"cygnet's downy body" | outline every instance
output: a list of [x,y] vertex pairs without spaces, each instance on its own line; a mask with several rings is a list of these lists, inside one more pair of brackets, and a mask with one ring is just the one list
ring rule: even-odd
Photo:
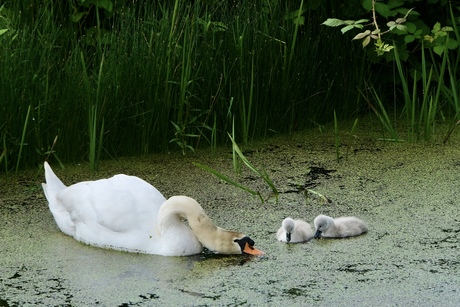
[[282,242],[293,243],[298,243],[305,242],[313,238],[313,231],[310,225],[306,222],[302,220],[298,219],[295,220],[289,217],[283,220],[282,225],[277,232],[276,236],[278,240]]
[[320,215],[315,218],[314,222],[315,230],[316,228],[315,238],[321,238],[319,237],[330,238],[341,238],[357,236],[367,232],[368,228],[365,222],[358,218],[352,216],[348,217],[341,217],[334,219],[328,216],[324,215]]

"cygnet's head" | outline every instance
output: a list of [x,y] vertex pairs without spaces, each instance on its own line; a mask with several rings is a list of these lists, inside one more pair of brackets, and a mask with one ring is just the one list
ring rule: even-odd
[[314,220],[314,224],[316,231],[314,238],[319,238],[321,237],[321,233],[331,227],[333,224],[334,223],[332,218],[328,216],[324,215],[318,215]]
[[291,234],[294,229],[295,225],[295,223],[293,219],[289,217],[283,220],[282,225],[283,228],[286,232],[286,241],[289,242],[291,241]]

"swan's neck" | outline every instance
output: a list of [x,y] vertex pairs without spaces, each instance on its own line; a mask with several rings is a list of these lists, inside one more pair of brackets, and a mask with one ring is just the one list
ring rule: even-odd
[[194,200],[190,198],[182,196],[174,196],[164,203],[160,209],[159,216],[160,232],[167,231],[171,227],[178,227],[178,223],[185,227],[181,219],[186,219],[193,232],[200,242],[207,248],[216,252],[230,254],[241,254],[241,247],[233,240],[242,238],[245,236],[237,232],[229,231],[216,226],[200,205]]

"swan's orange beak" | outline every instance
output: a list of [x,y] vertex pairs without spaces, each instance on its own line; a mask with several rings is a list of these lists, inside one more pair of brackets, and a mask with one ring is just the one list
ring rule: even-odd
[[261,256],[265,254],[264,252],[258,249],[253,246],[250,246],[249,243],[246,243],[244,247],[243,252],[244,253],[257,256]]

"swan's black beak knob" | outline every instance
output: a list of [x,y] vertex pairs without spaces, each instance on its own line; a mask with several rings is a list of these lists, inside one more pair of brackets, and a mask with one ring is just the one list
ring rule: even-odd
[[233,240],[239,244],[241,249],[242,253],[254,255],[261,256],[265,254],[264,252],[254,247],[255,243],[253,240],[248,237],[244,237],[241,239],[239,239]]

